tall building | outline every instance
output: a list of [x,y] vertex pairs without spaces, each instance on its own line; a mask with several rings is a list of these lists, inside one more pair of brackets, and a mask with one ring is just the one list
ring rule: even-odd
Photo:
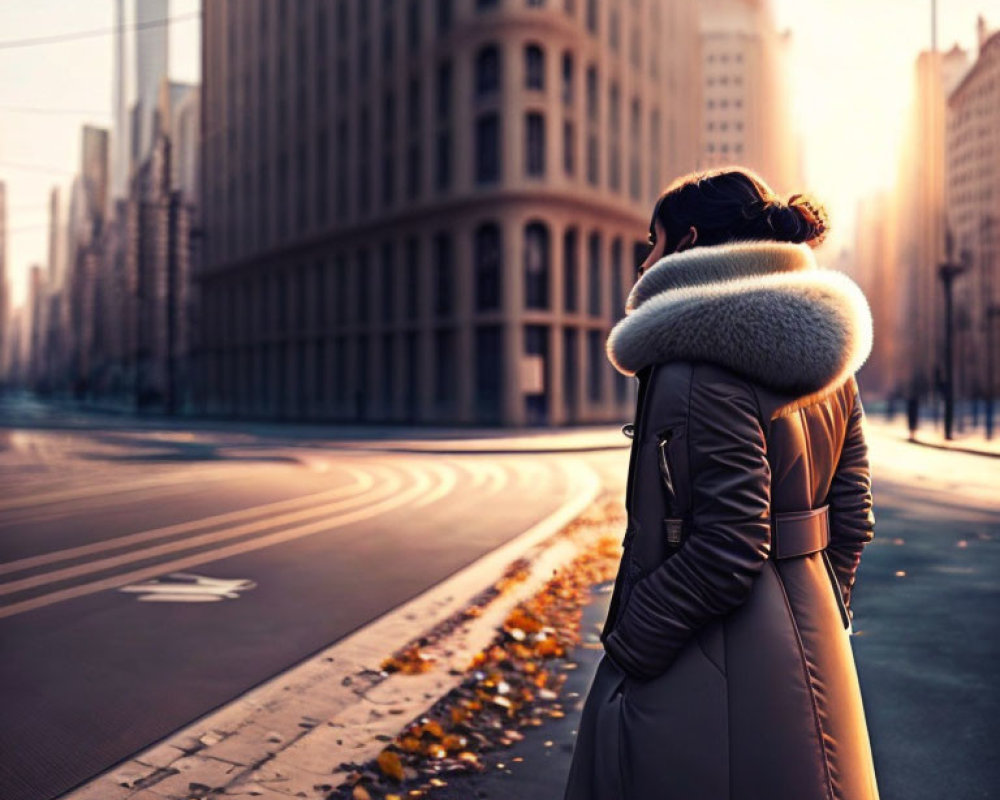
[[10,352],[9,289],[7,273],[7,246],[6,242],[7,224],[6,187],[4,183],[0,181],[0,385],[7,378]]
[[956,280],[956,298],[962,312],[968,316],[968,328],[962,330],[958,351],[960,373],[967,381],[960,387],[964,396],[982,397],[994,393],[999,374],[996,334],[1000,312],[1000,30],[989,33],[981,16],[978,25],[978,58],[947,98],[946,171],[945,204],[948,226],[954,236],[959,252],[968,252],[970,272]]
[[168,18],[168,0],[114,0],[115,25],[112,94],[114,125],[111,146],[108,204],[108,213],[112,210],[115,201],[124,199],[128,191],[131,172],[148,154],[152,144],[154,116],[161,79],[168,74],[169,41],[167,24],[154,24]]
[[898,350],[901,340],[898,315],[898,278],[894,256],[895,224],[890,192],[880,190],[858,203],[855,228],[855,242],[852,273],[867,297],[872,312],[875,336],[871,355],[859,372],[859,379],[866,394],[887,396],[895,391],[899,382],[899,359]]
[[789,59],[791,44],[791,32],[778,33],[767,0],[701,0],[697,4],[701,15],[703,107],[704,122],[701,132],[701,161],[706,167],[740,163],[756,171],[781,195],[802,190],[800,140],[794,128],[790,105],[791,92]]
[[94,382],[95,355],[99,348],[96,298],[98,281],[103,261],[103,237],[107,206],[109,131],[89,125],[83,127],[80,172],[74,182],[70,206],[67,279],[62,286],[67,320],[66,356],[71,387],[76,397],[90,393]]
[[655,198],[672,177],[697,167],[700,92],[696,4],[680,0],[548,2],[350,1],[323,3],[222,0],[203,4],[203,180],[204,262],[200,277],[204,333],[198,357],[203,408],[209,412],[268,417],[521,425],[619,420],[629,415],[634,383],[615,372],[605,357],[606,334],[622,313]]
[[46,272],[40,263],[30,266],[27,305],[28,320],[27,325],[27,352],[28,378],[31,385],[39,384],[44,378],[42,371],[44,367],[41,355],[44,347],[46,325],[47,287]]
[[132,133],[132,163],[137,164],[146,158],[152,148],[155,131],[155,116],[161,80],[168,74],[169,54],[168,27],[164,24],[154,24],[168,18],[168,0],[135,0],[135,34],[136,92]]
[[905,361],[900,376],[900,390],[925,395],[936,390],[944,373],[943,291],[937,268],[946,258],[945,169],[945,103],[948,92],[958,83],[968,66],[968,55],[957,46],[945,53],[934,50],[921,52],[916,61],[912,99],[900,154],[899,169],[894,200],[896,206],[898,239],[895,246],[900,282],[901,317],[906,320],[905,342],[908,346],[898,354]]

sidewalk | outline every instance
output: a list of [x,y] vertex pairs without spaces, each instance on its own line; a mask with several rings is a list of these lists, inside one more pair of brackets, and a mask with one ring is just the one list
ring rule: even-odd
[[904,417],[899,415],[891,422],[884,417],[873,413],[866,417],[867,424],[875,426],[901,440],[910,441],[923,446],[996,458],[1000,458],[1000,418],[992,440],[987,439],[984,432],[978,429],[970,432],[960,432],[956,429],[952,440],[945,439],[943,431],[943,423],[936,424],[931,420],[922,419],[913,439],[910,438],[910,433]]

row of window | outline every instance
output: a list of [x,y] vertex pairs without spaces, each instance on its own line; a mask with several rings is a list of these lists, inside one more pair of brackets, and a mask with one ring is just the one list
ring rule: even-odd
[[[348,160],[347,123],[342,118],[337,127],[338,143],[334,145],[324,127],[315,134],[315,165],[310,169],[305,140],[299,139],[293,163],[285,150],[278,154],[273,179],[268,160],[260,162],[258,169],[229,174],[225,189],[228,196],[228,222],[221,228],[229,254],[237,244],[236,209],[239,197],[245,198],[244,214],[255,221],[242,245],[251,250],[274,240],[283,241],[294,231],[300,235],[314,224],[328,225],[334,210],[341,219],[348,216],[350,178],[356,178],[357,207],[361,215],[371,214],[373,203],[373,166],[370,148],[362,148],[353,171]],[[477,115],[474,131],[473,162],[474,181],[481,186],[500,181],[502,144],[500,112],[492,111]],[[547,173],[546,157],[548,134],[545,114],[529,111],[524,117],[524,175],[543,179]],[[451,129],[445,125],[435,133],[433,144],[433,183],[436,191],[447,191],[452,186],[454,150]],[[424,142],[411,132],[403,156],[403,180],[406,200],[418,199],[424,180]],[[641,167],[641,111],[637,100],[632,103],[629,137],[628,191],[633,200],[641,199],[643,171]],[[379,190],[382,207],[391,207],[397,200],[397,158],[392,141],[383,141]],[[619,133],[612,131],[606,142],[607,184],[611,191],[622,191],[622,145]],[[561,134],[563,172],[569,177],[576,175],[576,123],[564,119]],[[597,130],[589,129],[586,135],[586,180],[593,186],[599,185],[601,173]],[[372,141],[371,111],[365,105],[359,113],[359,142]],[[208,179],[214,210],[223,208],[222,183]],[[659,182],[658,158],[653,157],[648,174],[650,192],[655,192]],[[651,139],[655,142],[660,140],[659,110],[653,110],[649,119]],[[292,186],[298,187],[293,202],[278,202],[275,215],[272,195],[287,199]],[[391,127],[395,115],[390,93],[383,112]],[[334,162],[335,180],[328,182],[332,147],[335,153]],[[211,259],[219,239],[211,239],[208,244]],[[315,195],[311,197],[307,186],[315,181]]]
[[[453,415],[457,410],[459,381],[454,371],[458,332],[453,326],[429,331],[430,362],[422,372],[419,337],[385,333],[310,339],[287,344],[267,343],[204,351],[201,355],[210,406],[243,412],[274,413],[304,416],[334,409],[355,419],[401,417],[416,420],[420,411],[418,393],[422,373],[428,375],[432,412],[437,416]],[[611,370],[604,353],[607,330],[566,326],[561,329],[563,352],[561,368],[562,391],[568,417],[573,420],[579,411],[579,336],[584,333],[586,367],[585,388],[587,401],[593,405],[603,404],[608,376],[613,374],[615,403],[622,404],[627,400],[628,378]],[[473,330],[472,396],[478,421],[501,421],[505,356],[501,324],[476,325]],[[543,325],[524,326],[524,354],[540,358],[543,372],[541,386],[525,387],[526,414],[529,424],[547,422],[551,384],[549,349],[550,327]],[[379,405],[372,414],[372,388]],[[370,359],[374,354],[377,366],[373,371]],[[377,377],[377,387],[370,384]]]
[[[380,327],[419,320],[425,305],[434,318],[449,319],[458,311],[456,293],[457,275],[452,234],[440,231],[431,238],[431,271],[427,280],[422,279],[421,248],[417,237],[407,238],[399,252],[396,241],[385,241],[377,248],[359,248],[350,266],[344,253],[290,270],[278,270],[242,279],[238,284],[206,291],[205,328],[208,343],[248,341],[258,337],[326,329],[369,325],[377,319]],[[586,285],[580,283],[581,242],[578,227],[563,231],[562,298],[552,297],[551,228],[539,219],[526,224],[520,261],[525,309],[552,310],[557,302],[566,313],[580,313],[585,299],[587,315],[603,319],[609,307],[612,320],[624,314],[624,300],[633,275],[626,267],[624,238],[616,236],[610,243],[609,285],[604,287],[604,237],[596,230],[586,236]],[[500,311],[503,306],[505,263],[499,224],[486,222],[474,230],[471,303],[476,312]],[[641,261],[643,244],[636,240],[629,255],[635,265]]]
[[730,144],[725,142],[717,144],[714,142],[708,142],[706,145],[706,152],[711,153],[720,152],[724,154],[729,153],[730,149],[737,154],[742,154],[744,148],[742,143],[736,143],[730,146]]

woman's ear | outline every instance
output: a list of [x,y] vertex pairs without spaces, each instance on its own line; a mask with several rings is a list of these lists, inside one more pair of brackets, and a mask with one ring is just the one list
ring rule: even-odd
[[695,227],[691,226],[688,231],[679,242],[674,252],[679,252],[691,248],[697,242],[697,231]]

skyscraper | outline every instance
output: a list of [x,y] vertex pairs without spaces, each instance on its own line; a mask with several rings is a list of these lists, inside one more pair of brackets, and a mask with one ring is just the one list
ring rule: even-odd
[[8,351],[10,346],[8,325],[9,301],[9,291],[7,275],[7,248],[6,244],[7,226],[6,187],[4,183],[0,181],[0,383],[6,378],[9,361]]
[[968,251],[970,271],[956,285],[958,300],[968,315],[969,327],[959,344],[960,373],[967,378],[966,393],[981,397],[993,392],[1000,369],[996,336],[1000,306],[1000,132],[1000,30],[988,32],[984,18],[980,18],[978,26],[979,53],[974,63],[947,98],[945,197],[947,222],[960,250]]
[[607,362],[604,345],[609,328],[622,314],[656,194],[676,175],[697,167],[700,91],[696,6],[688,1],[543,3],[370,2],[363,0],[316,3],[221,0],[203,5],[203,164],[204,268],[200,277],[204,337],[200,360],[205,409],[211,412],[272,417],[457,423],[552,424],[617,420],[629,415],[633,386]]
[[112,95],[114,127],[111,141],[109,213],[115,200],[123,199],[128,191],[128,181],[132,170],[149,152],[152,145],[153,121],[160,81],[168,72],[168,27],[164,24],[151,24],[168,18],[168,0],[115,0],[114,11],[115,27]]
[[769,4],[764,0],[700,0],[703,69],[704,123],[701,133],[703,165],[712,166],[739,163],[754,169],[778,192],[784,194],[802,190],[800,143],[794,129],[789,101],[790,95],[788,60],[792,34],[777,32]]

